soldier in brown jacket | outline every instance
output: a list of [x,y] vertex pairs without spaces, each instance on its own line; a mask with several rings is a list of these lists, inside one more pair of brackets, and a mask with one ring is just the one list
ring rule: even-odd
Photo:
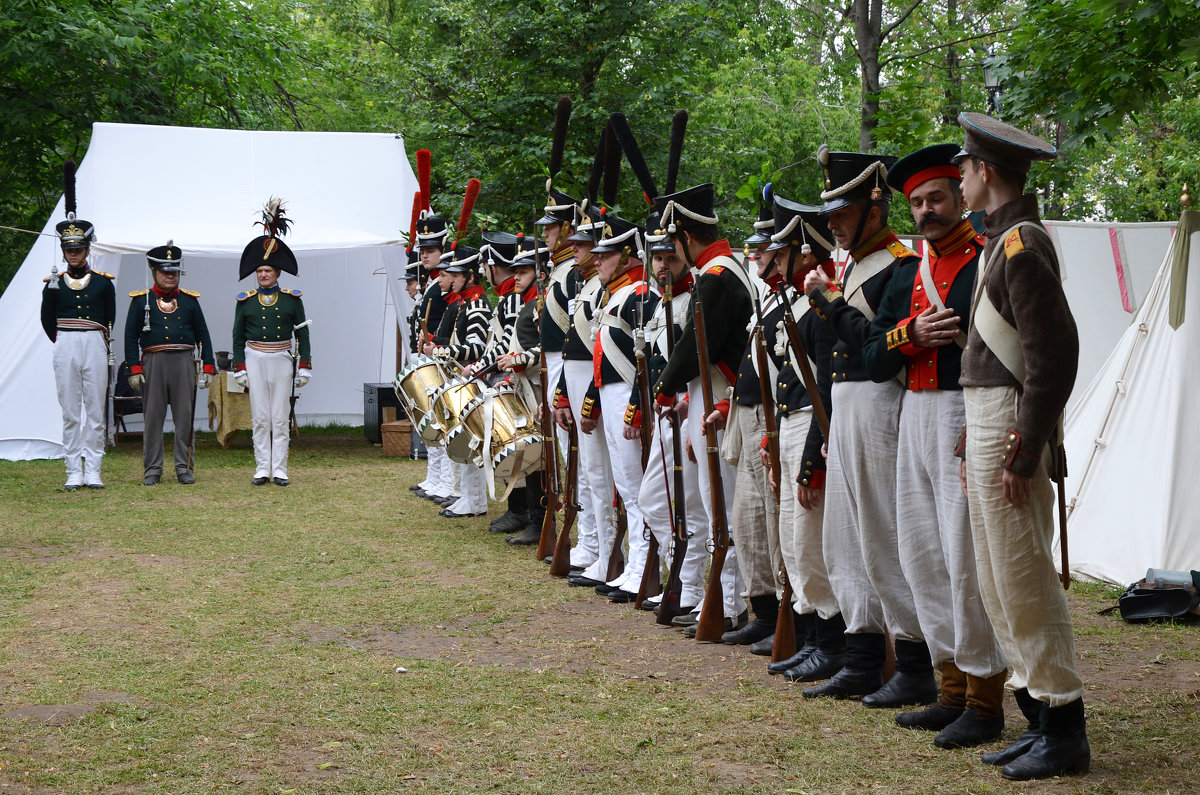
[[1040,221],[1035,195],[1022,193],[1031,161],[1054,159],[1057,150],[1044,141],[982,114],[964,113],[959,116],[966,140],[955,159],[961,168],[963,196],[971,210],[985,210],[986,243],[977,278],[968,340],[961,359],[966,415],[965,460],[960,468],[969,505],[981,595],[997,636],[1013,670],[1007,683],[1031,726],[1010,748],[982,756],[985,763],[1003,765],[1003,776],[1016,781],[1087,772],[1091,761],[1082,700],[1083,684],[1076,669],[1071,618],[1052,557],[1054,498],[1050,478],[1060,419],[1075,378],[1078,354],[1078,334],[1061,285],[1061,273],[1052,242]]

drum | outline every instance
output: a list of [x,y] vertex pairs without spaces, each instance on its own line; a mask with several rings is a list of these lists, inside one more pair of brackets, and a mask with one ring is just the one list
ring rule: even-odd
[[446,453],[451,460],[461,464],[466,464],[478,458],[478,452],[482,442],[471,434],[464,424],[451,429],[446,437],[445,444]]
[[434,418],[432,412],[427,414],[417,423],[416,428],[418,434],[421,439],[426,445],[435,446],[442,446],[442,441],[441,426]]
[[393,385],[397,397],[405,407],[410,419],[417,424],[432,410],[432,396],[437,389],[449,380],[450,375],[441,361],[427,356],[419,356],[407,365],[396,377]]
[[456,376],[437,388],[432,396],[432,415],[439,428],[441,442],[445,443],[450,432],[460,424],[464,408],[474,398],[481,394],[482,388],[477,381]]
[[540,468],[540,449],[532,450],[543,442],[533,414],[524,403],[519,393],[511,384],[501,383],[473,399],[464,409],[461,417],[463,426],[474,436],[484,439],[486,427],[486,404],[490,398],[492,415],[490,440],[492,449],[479,453],[491,455],[496,480],[504,482],[521,477]]

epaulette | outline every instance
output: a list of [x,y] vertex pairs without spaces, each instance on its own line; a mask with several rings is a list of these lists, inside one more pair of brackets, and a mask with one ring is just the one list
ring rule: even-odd
[[199,293],[197,292],[184,289],[180,288],[179,291],[194,298],[199,298]]
[[52,279],[52,277],[48,276],[43,278],[43,282],[45,283],[49,283]]
[[914,257],[918,255],[897,239],[887,244],[888,251],[897,259],[908,257]]
[[1006,238],[1004,243],[1005,257],[1010,258],[1016,254],[1024,250],[1024,246],[1021,237],[1019,228],[1011,231]]
[[129,292],[129,297],[134,298],[146,295],[148,292],[148,290],[140,290],[136,291]]
[[240,292],[236,295],[236,300],[240,302],[244,301],[253,296],[257,294],[257,289],[252,289],[252,290]]
[[93,270],[92,273],[110,280],[115,280],[116,276],[112,274],[107,273]]
[[704,272],[706,273],[704,274],[719,275],[726,269],[726,266],[716,265]]
[[299,298],[302,296],[302,292],[299,290],[290,289],[286,288],[281,288],[280,292]]

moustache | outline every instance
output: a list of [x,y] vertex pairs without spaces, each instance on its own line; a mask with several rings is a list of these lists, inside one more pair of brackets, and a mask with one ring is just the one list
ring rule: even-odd
[[923,231],[926,225],[933,222],[945,227],[952,226],[951,220],[937,213],[931,213],[925,215],[918,221],[917,226],[918,231]]

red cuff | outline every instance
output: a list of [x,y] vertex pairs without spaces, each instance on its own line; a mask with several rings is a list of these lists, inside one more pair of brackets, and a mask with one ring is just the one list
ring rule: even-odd
[[769,450],[769,442],[768,438],[765,434],[760,442],[760,449],[765,450]]
[[312,369],[311,365],[311,361],[307,360],[300,360],[298,367],[300,369],[306,369],[310,370]]
[[238,363],[236,366],[236,370],[237,372],[241,372],[246,370],[246,366],[244,362],[242,363]]
[[553,398],[554,408],[570,408],[570,403],[568,398],[561,390],[557,390]]
[[142,365],[139,364],[130,366],[130,375],[139,375],[143,374],[143,370]]
[[203,373],[210,375],[215,375],[216,373],[215,367],[213,365],[205,364],[203,367]]
[[658,405],[667,408],[672,408],[676,403],[674,396],[666,393],[661,393],[656,397],[655,401]]
[[636,427],[640,428],[642,423],[642,416],[640,408],[628,403],[624,418],[624,423],[632,427]]
[[730,401],[727,399],[723,399],[714,403],[714,409],[721,413],[722,417],[727,420],[730,412]]

